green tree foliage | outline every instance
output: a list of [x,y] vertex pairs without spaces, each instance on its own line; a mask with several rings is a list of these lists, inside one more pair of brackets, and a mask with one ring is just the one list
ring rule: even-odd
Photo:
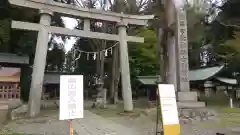
[[234,72],[240,72],[239,68],[240,64],[238,64],[240,61],[240,48],[239,44],[240,42],[239,37],[240,39],[240,32],[239,34],[240,29],[240,25],[239,21],[240,17],[240,11],[239,7],[240,5],[240,1],[236,0],[227,0],[223,5],[218,8],[221,10],[220,12],[216,18],[210,26],[211,26],[209,33],[210,40],[214,46],[215,50],[219,55],[222,58],[228,63],[228,74]]
[[128,45],[129,49],[130,61],[131,75],[134,76],[144,76],[154,75],[158,74],[159,71],[157,53],[156,46],[157,40],[156,36],[155,31],[147,29],[148,28],[141,28],[136,31],[136,34],[145,38],[145,42],[143,43],[132,43]]
[[203,23],[203,19],[205,15],[205,13],[203,12],[199,12],[201,11],[196,10],[194,6],[192,7],[193,6],[188,6],[186,7],[187,15],[187,19],[188,35],[189,43],[194,43],[189,45],[191,46],[189,47],[194,48],[198,48],[199,45],[203,43],[202,42],[204,37],[205,32],[205,28],[206,28]]
[[7,51],[9,46],[8,45],[8,44],[10,37],[9,38],[10,30],[10,25],[9,21],[10,23],[9,19],[3,19],[5,20],[0,20],[0,52],[4,52]]
[[64,45],[58,44],[57,43],[52,41],[53,42],[49,42],[50,46],[52,45],[53,46],[52,48],[48,50],[47,57],[47,70],[50,71],[60,71],[58,72],[62,71],[63,66],[65,59],[65,52],[63,46]]
[[10,27],[9,9],[8,1],[6,0],[1,0],[0,5],[0,52],[3,52],[8,50],[9,49],[7,45],[9,41]]

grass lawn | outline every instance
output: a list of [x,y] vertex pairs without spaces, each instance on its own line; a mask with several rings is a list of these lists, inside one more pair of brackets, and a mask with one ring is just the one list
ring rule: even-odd
[[224,115],[222,117],[221,115],[221,120],[222,122],[227,124],[228,125],[240,125],[240,108],[223,108],[219,110],[221,111],[220,112]]
[[240,108],[223,108],[222,107],[221,112],[225,113],[229,113],[232,114],[230,113],[239,114],[240,116]]
[[203,128],[207,128],[214,127],[223,128],[227,126],[237,126],[239,125],[240,127],[240,108],[233,108],[214,106],[216,107],[212,107],[210,108],[216,110],[217,113],[218,111],[218,120],[213,123],[202,123],[201,127]]

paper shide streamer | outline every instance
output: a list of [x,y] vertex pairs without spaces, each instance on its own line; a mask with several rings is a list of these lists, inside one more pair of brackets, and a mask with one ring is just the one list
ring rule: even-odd
[[[100,60],[103,54],[105,57],[109,56],[108,52],[110,52],[111,56],[113,52],[113,48],[117,46],[119,43],[118,41],[117,43],[110,47],[100,51],[94,52],[90,52],[81,50],[77,48],[74,48],[72,52],[72,57],[75,62],[76,60],[80,59],[82,54],[86,54],[87,61],[88,60],[90,60],[90,57],[94,59],[92,60],[96,60],[98,54],[99,56],[100,54]],[[76,58],[77,53],[78,55]]]

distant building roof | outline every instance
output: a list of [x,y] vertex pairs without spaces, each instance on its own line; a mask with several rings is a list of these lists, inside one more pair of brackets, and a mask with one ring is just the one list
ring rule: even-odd
[[189,80],[192,81],[198,81],[205,80],[211,77],[212,77],[221,71],[224,67],[223,65],[221,66],[211,67],[198,69],[194,70],[190,70],[189,73]]
[[43,83],[46,84],[60,84],[60,75],[62,74],[58,73],[60,74],[51,74],[47,73],[44,75],[44,79]]
[[[189,80],[192,81],[203,81],[211,78],[212,77],[217,80],[221,82],[233,85],[239,84],[238,83],[236,79],[220,77],[215,76],[225,67],[223,66],[216,66],[217,67],[200,68],[202,69],[190,70],[189,73]],[[138,76],[138,79],[136,79],[142,83],[142,84],[147,85],[155,85],[157,80],[158,76]]]
[[9,53],[0,53],[0,63],[4,63],[19,64],[29,64],[29,57],[26,55],[20,55],[22,56],[18,55]]
[[60,76],[63,75],[74,75],[74,73],[62,72],[45,72],[44,79],[43,83],[46,84],[60,84]]
[[137,79],[138,77],[138,82],[139,80],[142,84],[147,85],[152,85],[156,84],[156,80],[160,77],[160,81],[162,82],[162,78],[159,76],[138,76]]
[[238,83],[237,79],[228,78],[220,77],[215,77],[215,79],[220,80],[218,81],[223,82],[228,84],[237,85]]
[[[189,73],[189,80],[192,81],[203,81],[208,79],[212,77],[215,79],[216,79],[221,82],[234,85],[238,83],[236,79],[220,77],[215,76],[225,67],[223,66],[216,66],[218,67],[201,68],[203,69],[190,70]],[[44,84],[59,84],[60,82],[60,75],[65,73],[45,73],[44,80]],[[138,76],[137,79],[141,84],[146,85],[155,85],[158,78],[160,78],[160,82],[162,82],[162,78],[159,76]]]

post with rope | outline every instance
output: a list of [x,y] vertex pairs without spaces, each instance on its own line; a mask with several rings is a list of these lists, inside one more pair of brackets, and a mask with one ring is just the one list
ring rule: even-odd
[[[105,49],[99,51],[93,52],[86,51],[82,50],[77,47],[74,47],[72,51],[72,61],[73,67],[76,65],[77,60],[79,60],[83,54],[87,55],[87,60],[96,60],[98,54],[99,55],[103,55],[103,57],[108,57],[106,56],[112,55],[113,51],[112,51],[114,47],[115,47],[120,44],[118,42],[113,45]],[[105,77],[99,76],[101,77],[97,77],[96,80],[95,84],[97,92],[97,96],[95,101],[92,106],[92,108],[106,108],[107,100],[107,90],[108,89],[104,88],[104,81]],[[75,68],[72,69],[73,73],[75,69]]]

